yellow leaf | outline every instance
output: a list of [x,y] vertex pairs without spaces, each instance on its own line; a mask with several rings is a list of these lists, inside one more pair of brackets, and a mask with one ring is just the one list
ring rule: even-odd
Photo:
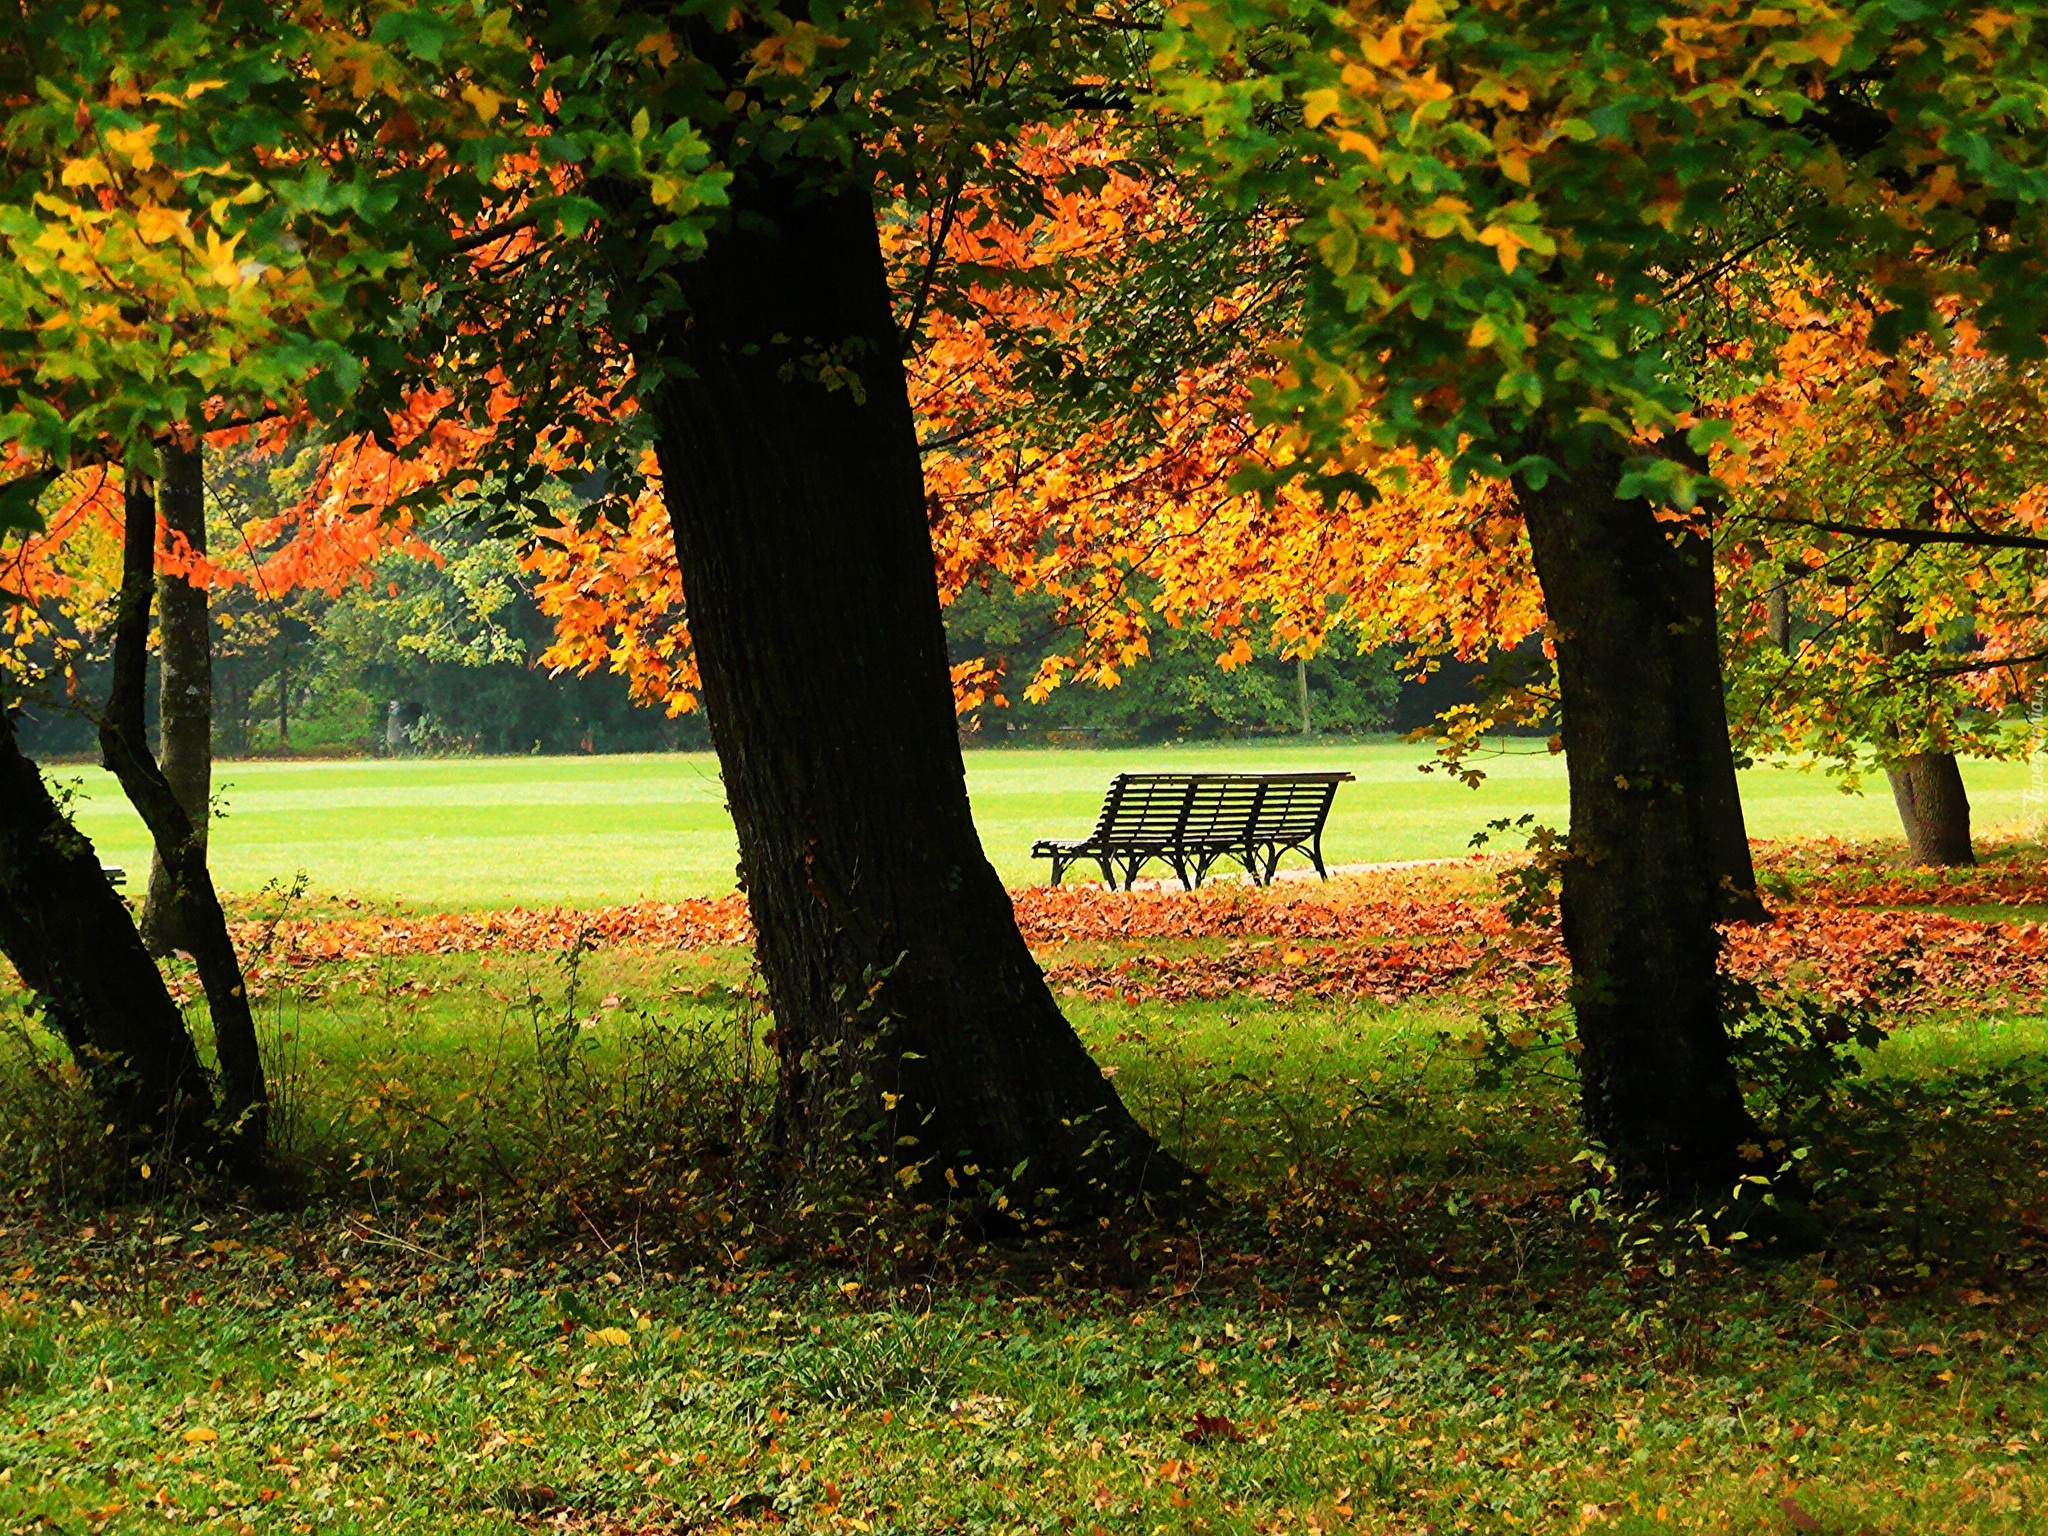
[[493,122],[499,112],[502,98],[496,93],[472,83],[465,85],[462,91],[462,98],[471,105],[483,123]]
[[1369,136],[1350,129],[1340,129],[1334,137],[1340,148],[1361,154],[1373,164],[1378,165],[1381,159],[1378,144]]
[[191,1428],[184,1432],[183,1438],[187,1443],[195,1445],[209,1443],[217,1441],[219,1437],[216,1431],[208,1427],[199,1426]]
[[1478,236],[1480,243],[1494,246],[1503,271],[1511,274],[1517,269],[1519,249],[1526,243],[1512,226],[1490,224]]
[[90,186],[107,183],[111,179],[102,161],[97,157],[66,161],[62,174],[62,184],[67,187]]
[[624,1347],[631,1344],[630,1334],[622,1328],[615,1326],[609,1326],[601,1329],[589,1330],[588,1336],[594,1342],[613,1347]]
[[205,258],[209,279],[223,287],[232,288],[239,286],[243,280],[243,273],[234,253],[240,238],[239,234],[222,243],[216,231],[208,230],[206,240]]
[[1519,151],[1504,150],[1499,154],[1498,163],[1502,174],[1508,179],[1524,186],[1531,185],[1530,161],[1528,155]]
[[160,131],[160,125],[153,123],[138,129],[109,129],[105,136],[112,149],[130,161],[136,169],[145,171],[154,167],[153,145]]
[[1474,324],[1468,334],[1468,346],[1476,349],[1487,347],[1496,339],[1497,330],[1491,317],[1481,316]]
[[1373,40],[1366,42],[1363,51],[1368,62],[1383,68],[1393,66],[1404,54],[1401,28],[1393,25]]
[[1303,99],[1303,115],[1307,126],[1314,127],[1338,112],[1341,99],[1340,92],[1334,88],[1323,88],[1307,92]]
[[1854,29],[1843,23],[1838,22],[1831,27],[1826,27],[1817,30],[1800,41],[1821,62],[1831,67],[1837,64],[1846,46],[1854,37]]
[[174,238],[184,231],[190,217],[185,210],[174,210],[150,203],[139,208],[135,216],[137,232],[146,243],[155,244]]
[[679,52],[672,33],[664,31],[646,35],[636,45],[635,52],[643,54],[656,52],[662,65],[667,66],[676,62]]

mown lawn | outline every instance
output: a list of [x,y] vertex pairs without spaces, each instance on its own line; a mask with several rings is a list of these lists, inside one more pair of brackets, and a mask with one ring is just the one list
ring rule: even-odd
[[[736,852],[715,761],[709,754],[602,757],[225,763],[215,779],[227,813],[213,828],[213,868],[224,890],[249,892],[305,874],[312,889],[444,909],[546,904],[587,905],[710,894],[733,889]],[[1334,740],[1324,743],[1115,749],[982,749],[966,755],[977,817],[990,857],[1011,884],[1044,878],[1028,851],[1037,837],[1084,834],[1115,771],[1142,768],[1332,768],[1358,775],[1337,797],[1326,845],[1333,861],[1372,862],[1456,856],[1490,820],[1530,814],[1561,826],[1567,818],[1563,765],[1537,742],[1517,742],[1481,764],[1489,777],[1477,791],[1419,769],[1429,754],[1406,742]],[[1766,767],[1743,774],[1750,833],[1755,837],[1897,837],[1896,815],[1880,780],[1873,793],[1846,797],[1819,771]],[[94,767],[59,767],[53,776],[76,787],[78,820],[109,861],[136,870],[146,865],[145,836],[108,775]],[[1965,772],[1980,830],[2016,823],[2029,774],[2024,764],[1971,762]]]
[[1451,1280],[1281,1303],[1250,1285],[1207,1285],[1192,1253],[1178,1284],[1122,1293],[1071,1290],[1045,1274],[989,1279],[930,1304],[834,1275],[807,1278],[745,1269],[676,1277],[622,1255],[567,1263],[504,1263],[490,1250],[417,1254],[399,1244],[467,1238],[456,1230],[387,1237],[369,1216],[312,1234],[271,1221],[112,1225],[70,1244],[69,1277],[25,1265],[5,1287],[13,1385],[0,1403],[0,1502],[13,1531],[605,1531],[980,1532],[1475,1531],[2033,1533],[2048,1502],[2039,1429],[2043,1401],[2037,1308],[1844,1289],[1820,1261],[1642,1285],[1603,1263],[1562,1291],[1546,1276],[1514,1285]]

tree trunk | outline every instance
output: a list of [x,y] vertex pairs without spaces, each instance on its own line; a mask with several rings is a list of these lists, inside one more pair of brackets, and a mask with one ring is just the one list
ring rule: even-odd
[[[1955,755],[1944,750],[1904,754],[1887,764],[1887,774],[1901,819],[1912,863],[1925,867],[1957,867],[1975,864],[1967,794]],[[1924,651],[1927,637],[1918,629],[1907,626],[1905,604],[1894,597],[1880,605],[1880,650],[1888,659]]]
[[1911,860],[1915,865],[1942,867],[1969,866],[1975,864],[1970,825],[1970,808],[1957,757],[1948,751],[1913,754],[1887,767],[1887,774],[1903,824]]
[[1717,909],[1733,882],[1740,811],[1715,659],[1709,668],[1711,567],[1700,539],[1669,539],[1648,502],[1618,498],[1619,463],[1599,458],[1520,495],[1556,651],[1571,799],[1570,845],[1562,873],[1563,938],[1574,969],[1571,992],[1582,1048],[1583,1115],[1589,1135],[1604,1145],[1627,1188],[1689,1195],[1728,1191],[1745,1166],[1738,1148],[1756,1133],[1739,1090],[1719,1009]]
[[1793,649],[1791,632],[1790,591],[1789,579],[1781,576],[1767,587],[1765,593],[1766,615],[1766,630],[1769,638],[1776,647],[1789,655]]
[[115,635],[113,673],[107,710],[99,730],[103,764],[113,773],[152,836],[155,852],[169,870],[187,926],[185,936],[207,997],[219,1066],[227,1142],[248,1165],[260,1160],[266,1133],[267,1091],[245,982],[208,869],[201,828],[187,814],[174,789],[146,746],[144,698],[156,538],[155,499],[145,479],[131,467],[127,480],[122,578]]
[[[161,691],[158,756],[164,775],[194,828],[200,854],[205,854],[210,814],[213,684],[207,591],[174,574],[157,576]],[[159,508],[166,527],[184,536],[195,553],[206,552],[203,459],[198,443],[189,448],[167,444],[163,450],[164,472],[159,491]],[[141,930],[146,944],[155,955],[192,947],[187,935],[189,925],[177,883],[164,859],[153,852]]]
[[199,1155],[211,1146],[212,1092],[180,1012],[143,944],[128,911],[102,870],[96,852],[51,797],[36,764],[18,750],[11,714],[0,712],[0,946],[42,1003],[46,1019],[71,1049],[131,1157]]
[[634,342],[653,422],[707,712],[734,818],[781,1066],[782,1122],[796,1145],[828,1146],[841,1131],[874,1132],[866,1157],[925,1199],[987,1183],[1000,1207],[1027,1192],[1046,1210],[1096,1209],[1143,1190],[1176,1189],[1186,1177],[1133,1119],[1060,1012],[1019,932],[1007,893],[983,852],[966,795],[917,446],[873,210],[863,193],[802,193],[755,170],[732,188],[738,227],[715,236],[707,255],[670,269],[684,312],[652,313],[628,272],[620,280],[624,315],[648,320]]
[[1687,535],[1671,545],[1677,620],[1673,633],[1679,670],[1678,700],[1690,712],[1685,730],[1697,748],[1689,763],[1689,777],[1705,839],[1716,919],[1725,922],[1769,922],[1757,888],[1726,711],[1726,691],[1722,668],[1712,546],[1707,538]]

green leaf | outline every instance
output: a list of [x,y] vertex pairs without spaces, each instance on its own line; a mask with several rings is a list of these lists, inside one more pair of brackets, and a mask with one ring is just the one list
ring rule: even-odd
[[39,505],[41,494],[57,478],[54,470],[38,472],[19,478],[0,487],[0,535],[12,533],[29,534],[42,531],[46,524]]

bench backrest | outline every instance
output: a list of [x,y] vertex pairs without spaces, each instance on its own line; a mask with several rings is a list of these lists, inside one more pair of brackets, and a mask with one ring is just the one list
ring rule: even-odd
[[1192,774],[1124,773],[1113,779],[1095,829],[1094,840],[1115,845],[1225,848],[1275,840],[1285,843],[1314,837],[1326,819],[1337,785],[1353,777],[1346,773],[1265,774]]
[[1096,825],[1094,839],[1108,842],[1168,845],[1178,843],[1183,837],[1191,785],[1190,775],[1126,773],[1113,778]]
[[1320,831],[1332,806],[1337,785],[1350,775],[1318,774],[1314,775],[1274,775],[1266,778],[1266,794],[1259,810],[1256,833],[1261,840],[1273,840],[1283,844],[1312,838]]

